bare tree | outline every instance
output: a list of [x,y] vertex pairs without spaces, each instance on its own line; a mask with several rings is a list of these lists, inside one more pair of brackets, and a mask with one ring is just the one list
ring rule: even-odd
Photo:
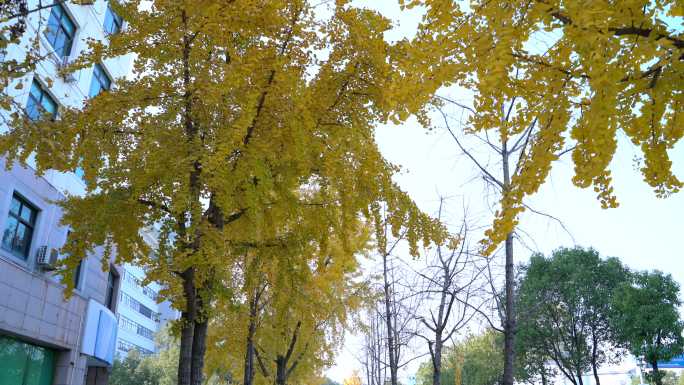
[[[424,340],[428,346],[432,367],[432,385],[441,385],[442,359],[442,354],[445,344],[454,337],[456,333],[465,328],[478,313],[474,311],[485,304],[475,295],[479,293],[478,279],[481,274],[481,269],[477,268],[473,260],[474,255],[469,249],[468,239],[469,227],[464,218],[457,235],[452,238],[450,244],[444,246],[438,245],[434,254],[427,257],[426,267],[421,271],[416,271],[420,284],[413,287],[414,293],[421,298],[422,305],[419,312],[415,315],[423,327],[416,330],[416,335]],[[444,198],[440,198],[438,219],[443,220]]]
[[[511,194],[514,187],[514,181],[526,167],[531,167],[529,150],[538,138],[538,133],[546,128],[539,125],[536,117],[528,126],[509,131],[510,135],[499,137],[493,140],[486,132],[482,135],[471,131],[467,135],[476,139],[493,159],[480,159],[480,154],[465,146],[463,141],[451,126],[452,119],[438,105],[437,110],[442,116],[446,129],[455,142],[458,148],[473,164],[482,177],[487,187],[497,191],[499,205]],[[487,270],[494,300],[501,324],[501,328],[494,328],[504,333],[504,369],[502,383],[506,385],[514,384],[515,346],[515,340],[517,321],[515,294],[516,278],[514,252],[514,239],[520,239],[516,226],[506,234],[503,247],[504,253],[504,286],[502,291],[498,290],[490,266]],[[512,124],[515,115],[516,97],[509,101],[501,101],[501,114],[500,121],[502,126]],[[478,114],[474,109],[446,97],[438,97],[443,101],[471,114]],[[565,230],[563,224],[556,218],[533,209],[523,203],[525,208],[534,213],[543,215],[555,221]],[[553,154],[556,158],[572,150],[571,147]],[[494,326],[494,322],[484,311],[479,314],[486,316],[490,325]]]
[[378,287],[378,300],[371,302],[366,311],[366,318],[364,322],[364,344],[363,357],[358,358],[364,367],[366,379],[369,385],[398,385],[399,370],[413,361],[422,357],[422,355],[413,355],[409,357],[405,355],[406,351],[415,335],[417,321],[414,315],[419,304],[419,298],[411,293],[407,288],[411,286],[412,272],[397,255],[405,244],[405,232],[393,236],[390,230],[391,224],[386,221],[381,227],[384,231],[375,235],[378,239],[379,248]]
[[377,312],[375,307],[368,309],[364,327],[364,342],[362,362],[367,385],[385,385],[385,380],[387,377],[387,365],[384,356],[387,350],[387,339],[385,335],[385,331],[384,322],[380,313]]

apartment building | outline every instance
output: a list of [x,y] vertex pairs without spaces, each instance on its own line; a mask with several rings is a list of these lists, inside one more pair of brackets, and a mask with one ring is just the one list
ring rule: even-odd
[[[145,271],[141,267],[125,263],[122,267],[121,283],[119,295],[120,304],[117,315],[119,323],[119,329],[116,347],[116,354],[122,358],[132,350],[136,350],[145,355],[154,354],[157,350],[155,342],[155,336],[165,325],[169,321],[179,318],[179,312],[173,309],[168,301],[158,302],[161,286],[155,282],[145,283]],[[156,245],[157,235],[154,229],[149,229],[141,234],[146,242],[154,248]]]
[[[110,258],[108,271],[102,271],[102,251],[98,250],[84,258],[75,273],[75,292],[70,298],[64,299],[64,279],[54,272],[54,262],[60,258],[59,250],[66,240],[68,229],[60,225],[61,208],[53,203],[64,198],[65,194],[80,195],[86,193],[80,171],[64,173],[51,170],[40,176],[36,174],[30,160],[28,168],[14,163],[6,170],[5,160],[0,157],[0,227],[2,234],[0,241],[0,385],[105,385],[117,350],[118,328],[131,330],[130,322],[145,322],[130,312],[147,292],[143,289],[140,293],[130,290],[130,283],[125,284],[129,295],[120,290],[124,278],[129,282],[137,282],[125,267],[115,265]],[[86,47],[86,38],[106,40],[108,35],[118,33],[125,23],[111,10],[106,0],[76,1],[28,0],[28,10],[41,9],[29,14],[25,39],[38,37],[40,55],[47,57],[39,63],[34,73],[14,81],[7,90],[29,119],[58,118],[61,106],[82,106],[84,100],[110,88],[114,79],[126,75],[130,67],[130,58],[119,58],[107,61],[69,75],[60,75],[59,69],[79,55]],[[1,53],[0,60],[8,60],[26,55],[20,48]],[[153,350],[138,341],[135,347]],[[146,338],[150,335],[145,329],[140,329]],[[119,310],[128,315],[116,316]]]
[[157,303],[160,286],[156,283],[143,284],[145,273],[140,267],[128,264],[124,264],[122,270],[118,314],[119,328],[116,352],[119,356],[123,357],[130,351],[134,349],[145,355],[156,353],[155,336],[164,326],[170,320],[178,318],[178,313],[170,307],[168,302]]

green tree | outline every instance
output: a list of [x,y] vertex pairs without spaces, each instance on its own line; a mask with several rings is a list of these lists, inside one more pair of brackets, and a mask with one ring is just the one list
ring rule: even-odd
[[501,382],[503,370],[503,341],[501,333],[489,330],[483,334],[469,338],[465,342],[463,346],[463,360],[460,384],[467,385],[495,385]]
[[665,385],[664,375],[670,372],[662,373],[658,367],[658,361],[666,361],[684,352],[684,339],[682,335],[684,328],[684,323],[680,318],[678,307],[682,304],[679,295],[679,284],[668,274],[658,271],[636,273],[630,282],[624,283],[617,291],[613,301],[614,311],[612,322],[620,340],[635,356],[642,356],[652,367],[649,377],[658,385]]
[[595,250],[581,248],[563,248],[555,251],[550,258],[538,255],[533,256],[525,268],[519,292],[519,303],[521,315],[517,343],[524,351],[534,351],[532,364],[550,360],[556,364],[559,371],[575,385],[583,385],[582,375],[589,371],[593,372],[596,384],[600,384],[598,369],[602,364],[615,361],[621,356],[622,351],[615,346],[617,339],[610,323],[612,299],[616,289],[628,279],[628,272],[616,258],[602,259]]
[[[662,375],[662,381],[663,385],[684,385],[684,376],[678,376],[675,372],[667,371]],[[630,380],[630,385],[641,385],[641,380],[639,376],[633,376]]]
[[112,372],[109,376],[110,385],[177,385],[176,373],[178,366],[178,341],[170,333],[170,328],[166,327],[159,332],[155,337],[155,342],[157,346],[157,353],[150,355],[143,355],[137,350],[132,350],[124,357],[117,357],[112,368]]
[[[441,383],[447,385],[495,385],[500,383],[503,371],[503,335],[493,330],[486,330],[483,334],[471,335],[455,346],[448,349],[443,356],[443,367],[441,373]],[[428,361],[420,365],[419,369],[416,374],[417,385],[427,385],[432,384],[432,363]]]
[[126,385],[130,384],[151,385],[160,385],[160,379],[162,372],[153,364],[151,359],[144,357],[138,350],[131,350],[124,358],[117,357],[113,365],[109,378],[109,384],[114,385]]
[[117,357],[113,365],[109,380],[109,385],[177,385],[177,380],[176,375],[178,359],[178,343],[169,334],[169,330],[165,329],[156,335],[157,349],[159,350],[153,355],[143,355],[137,350],[132,350],[124,357]]
[[547,365],[549,358],[544,349],[524,341],[525,330],[521,336],[516,339],[516,381],[532,384],[538,384],[547,385],[557,375],[558,371],[554,366]]

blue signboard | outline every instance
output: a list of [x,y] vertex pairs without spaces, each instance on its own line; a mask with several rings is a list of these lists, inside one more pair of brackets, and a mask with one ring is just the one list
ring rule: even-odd
[[[660,370],[660,368],[666,369],[683,368],[684,368],[684,355],[680,355],[667,362],[658,362],[658,366]],[[647,367],[649,368],[652,366],[648,365]]]

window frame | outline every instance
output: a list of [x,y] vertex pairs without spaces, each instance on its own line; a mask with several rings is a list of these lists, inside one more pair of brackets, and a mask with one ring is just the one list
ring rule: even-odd
[[107,278],[105,297],[103,305],[111,311],[115,313],[116,311],[118,294],[117,291],[119,287],[120,277],[117,273],[114,266],[110,266]]
[[[40,120],[43,115],[51,114],[50,119],[55,121],[57,118],[60,105],[56,98],[50,93],[43,83],[39,80],[37,76],[34,76],[29,89],[28,96],[24,110],[24,112],[29,119],[35,122]],[[47,98],[55,107],[55,111],[51,113],[43,107],[43,100]],[[41,115],[37,117],[32,116],[29,109],[30,102],[34,104]],[[40,96],[37,100],[32,91],[35,85],[40,92]]]
[[[48,18],[47,27],[43,34],[43,35],[52,48],[55,54],[62,59],[68,58],[71,55],[75,41],[76,34],[79,28],[76,22],[64,4],[55,2],[53,5]],[[53,33],[49,28],[54,14],[58,9],[61,14],[58,20],[58,30]],[[61,32],[65,37],[65,43],[61,48],[62,52],[58,51],[59,48],[56,45]],[[62,20],[67,20],[71,25],[73,30],[70,34]]]
[[[112,9],[110,4],[107,4],[107,9],[105,13],[105,16],[103,24],[103,30],[106,36],[111,36],[120,33],[123,28],[124,22],[122,17],[120,16]],[[111,18],[111,25],[113,28],[113,30],[108,29],[108,22],[107,24],[109,18]]]
[[[20,259],[25,262],[28,263],[35,233],[38,221],[38,217],[41,211],[38,207],[20,194],[15,191],[12,194],[3,232],[3,238],[0,242],[0,247],[13,256]],[[20,224],[21,224],[30,230],[29,238],[27,243],[24,247],[24,251],[20,254],[15,251],[12,246],[6,247],[4,240],[4,231],[8,230],[10,216],[13,217],[17,222],[14,231],[14,235]],[[23,219],[21,215],[24,207],[28,207],[32,212],[32,217],[30,221]],[[15,199],[20,203],[19,212],[17,215],[12,212],[12,204]]]
[[73,280],[74,286],[74,290],[81,290],[81,283],[83,272],[84,259],[81,259],[78,264],[74,272]]
[[[74,285],[74,290],[81,291],[82,287],[82,282],[84,279],[85,273],[84,268],[86,268],[86,257],[80,259],[78,264],[74,270],[73,280],[72,282]],[[66,241],[68,241],[71,234],[70,229],[67,233],[67,237]]]
[[139,314],[155,322],[159,323],[160,321],[161,314],[148,307],[142,303],[132,296],[122,291],[121,294],[121,302],[125,304],[130,308],[135,311]]
[[[93,67],[93,71],[90,85],[89,90],[89,98],[93,98],[95,97],[104,91],[110,91],[112,86],[113,80],[109,73],[105,67],[102,63],[96,63]],[[93,89],[93,85],[97,83],[98,85],[98,92],[94,94],[92,93]],[[106,88],[103,83],[103,79],[106,83]],[[102,76],[98,76],[99,73]]]

